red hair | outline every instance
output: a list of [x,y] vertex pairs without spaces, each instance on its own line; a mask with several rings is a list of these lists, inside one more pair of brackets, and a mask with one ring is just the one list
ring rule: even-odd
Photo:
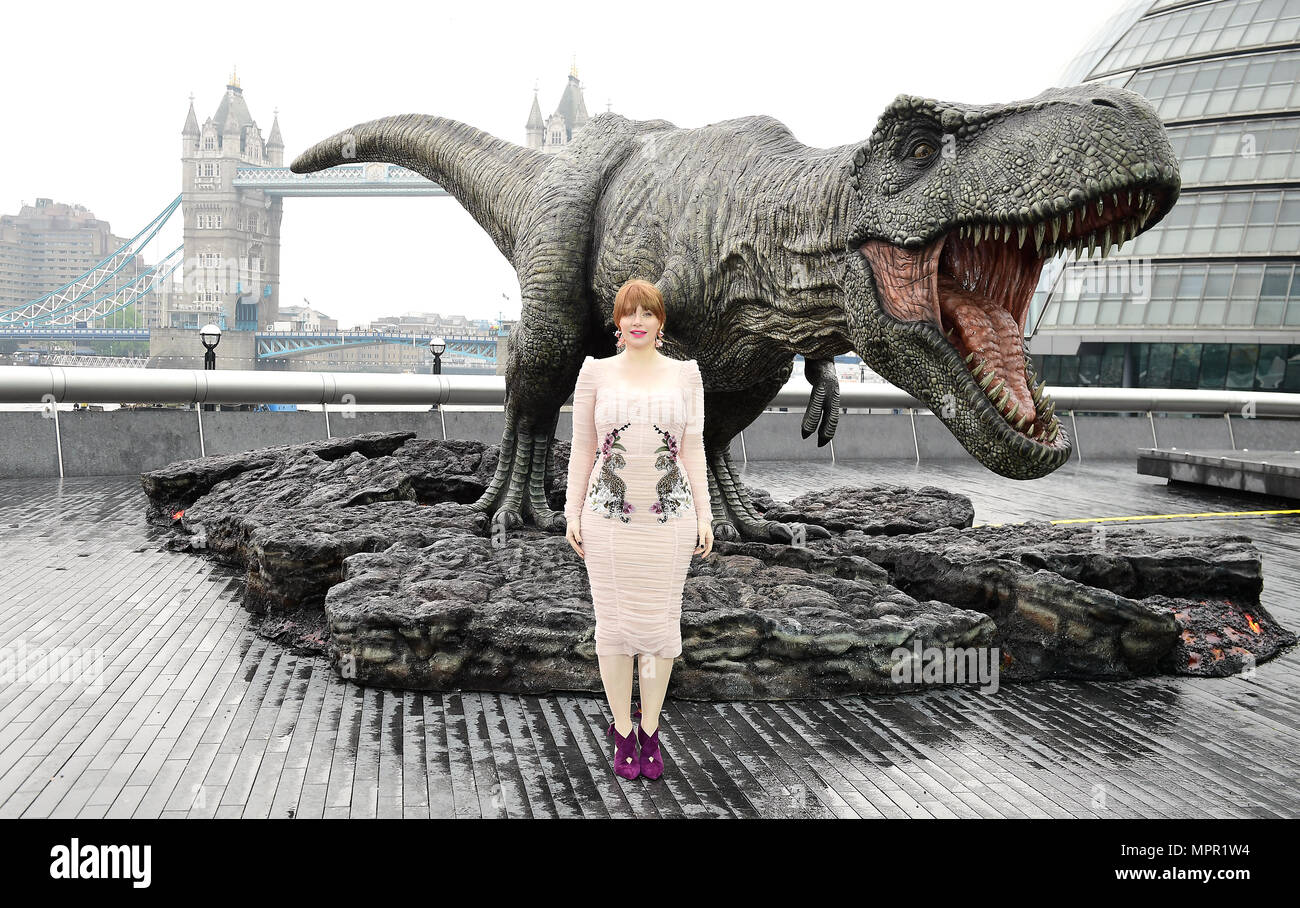
[[654,284],[642,279],[633,279],[626,282],[617,292],[613,309],[613,320],[616,327],[625,315],[634,315],[639,307],[643,307],[657,318],[662,326],[666,321],[665,305],[662,294]]

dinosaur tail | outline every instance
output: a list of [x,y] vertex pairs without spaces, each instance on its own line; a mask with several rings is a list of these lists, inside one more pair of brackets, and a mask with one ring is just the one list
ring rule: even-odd
[[343,164],[372,161],[398,164],[417,172],[442,186],[474,217],[513,266],[515,240],[528,192],[546,165],[546,155],[501,139],[454,119],[428,115],[410,114],[380,118],[359,124],[312,145],[289,165],[293,173],[308,173]]

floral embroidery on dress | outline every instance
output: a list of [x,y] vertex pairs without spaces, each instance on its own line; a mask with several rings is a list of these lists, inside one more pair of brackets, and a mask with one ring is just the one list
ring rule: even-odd
[[656,450],[655,469],[665,473],[656,484],[658,500],[650,505],[650,511],[657,515],[660,523],[664,523],[680,509],[692,504],[692,495],[678,460],[679,448],[678,440],[669,432],[661,428],[656,424],[654,428],[664,440],[664,444]]
[[627,489],[625,480],[614,472],[626,465],[626,459],[617,451],[626,451],[625,446],[619,441],[619,434],[631,424],[627,423],[613,430],[606,435],[597,456],[605,458],[595,483],[588,494],[588,503],[592,510],[609,519],[617,515],[625,523],[631,522],[629,516],[636,508],[625,498]]

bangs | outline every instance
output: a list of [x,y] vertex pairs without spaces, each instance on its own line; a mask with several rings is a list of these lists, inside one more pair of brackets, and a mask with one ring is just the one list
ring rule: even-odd
[[640,279],[633,279],[624,284],[617,293],[614,305],[613,319],[616,324],[627,315],[634,315],[640,306],[652,313],[662,324],[666,321],[664,301],[661,293],[651,282]]

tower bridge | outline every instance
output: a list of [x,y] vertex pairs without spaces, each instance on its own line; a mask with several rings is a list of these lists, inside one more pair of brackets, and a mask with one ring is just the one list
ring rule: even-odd
[[[59,341],[149,341],[152,334],[147,326],[121,326],[122,316],[147,299],[159,307],[166,318],[163,328],[193,329],[212,321],[224,330],[253,332],[256,361],[279,360],[326,351],[386,344],[428,345],[429,337],[385,331],[276,331],[271,328],[279,316],[280,236],[284,197],[375,197],[448,196],[446,189],[416,172],[397,165],[369,162],[346,165],[311,174],[293,174],[284,163],[284,145],[276,112],[266,138],[249,111],[237,75],[232,74],[216,112],[200,124],[192,97],[182,132],[182,190],[143,229],[78,278],[28,303],[0,310],[0,340]],[[496,337],[446,337],[447,353],[490,364],[496,361]],[[178,216],[183,243],[158,255],[156,264],[146,263],[146,251],[155,248]]]
[[[189,356],[189,332],[211,322],[232,333],[225,355],[253,365],[339,350],[390,345],[428,346],[429,336],[391,331],[274,331],[280,316],[280,237],[285,197],[384,197],[449,196],[445,188],[409,168],[382,162],[359,162],[299,175],[287,168],[277,109],[266,136],[252,115],[234,71],[213,114],[200,122],[192,94],[181,134],[181,191],[138,233],[76,279],[22,305],[0,309],[0,340],[64,342],[75,350],[77,342],[149,341],[151,356],[174,363]],[[575,63],[555,112],[544,120],[535,89],[525,129],[527,147],[549,154],[560,152],[589,121]],[[499,334],[445,336],[446,356],[493,365],[500,359]],[[166,249],[162,237],[173,236],[180,225],[181,244]]]

